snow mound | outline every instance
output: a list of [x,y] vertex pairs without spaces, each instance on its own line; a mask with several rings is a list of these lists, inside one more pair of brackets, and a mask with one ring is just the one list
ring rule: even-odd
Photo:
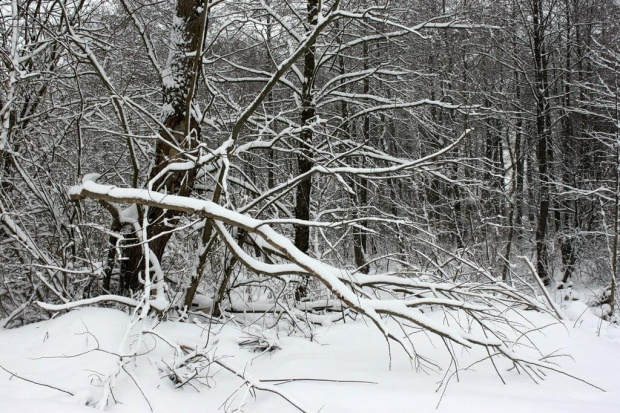
[[[438,382],[455,370],[450,367],[450,355],[440,339],[431,339],[420,333],[411,336],[417,351],[432,355],[443,370],[415,371],[403,352],[393,347],[389,353],[385,340],[372,326],[361,321],[316,328],[313,341],[277,330],[261,335],[257,326],[247,328],[232,323],[210,326],[173,322],[160,322],[153,327],[154,334],[144,334],[138,357],[126,361],[125,368],[133,374],[120,373],[113,388],[113,396],[117,403],[106,408],[111,412],[259,412],[293,412],[297,410],[276,394],[249,391],[242,380],[219,366],[211,365],[202,384],[195,381],[182,386],[169,378],[170,368],[180,356],[164,337],[188,348],[204,348],[213,357],[285,392],[313,411],[329,412],[434,412],[437,405],[443,412],[616,412],[620,411],[620,353],[618,329],[600,320],[582,303],[572,302],[564,311],[570,321],[563,324],[547,315],[524,310],[517,316],[543,327],[523,338],[537,347],[541,354],[549,354],[567,372],[605,388],[606,392],[599,391],[580,382],[558,374],[550,374],[539,386],[500,360],[496,364],[507,385],[501,384],[494,367],[488,360],[471,365],[486,356],[481,349],[466,351],[456,347],[461,370],[451,380],[445,392],[436,392]],[[37,385],[0,370],[0,413],[47,412],[88,412],[101,396],[103,379],[118,365],[119,355],[137,345],[137,332],[130,331],[125,349],[121,344],[131,316],[111,309],[84,308],[75,310],[51,320],[12,330],[0,330],[0,366],[24,379],[35,381]],[[249,335],[267,338],[278,345],[278,351],[256,351],[240,345]]]

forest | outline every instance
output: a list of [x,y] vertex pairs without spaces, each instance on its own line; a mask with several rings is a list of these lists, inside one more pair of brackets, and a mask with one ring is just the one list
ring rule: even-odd
[[[501,385],[517,375],[537,384],[553,376],[560,384],[596,394],[618,375],[597,381],[594,370],[576,371],[541,348],[558,341],[539,334],[550,324],[569,330],[588,319],[596,336],[607,335],[605,358],[620,346],[617,280],[620,244],[620,3],[614,0],[0,0],[0,353],[16,347],[39,325],[71,330],[48,356],[60,364],[81,354],[103,364],[85,393],[63,387],[63,378],[14,364],[0,356],[0,396],[18,391],[15,382],[58,389],[84,405],[112,411],[177,411],[165,402],[192,390],[202,394],[220,383],[237,382],[214,407],[223,411],[313,411],[310,384],[278,385],[304,379],[303,368],[287,371],[287,380],[250,378],[246,357],[273,357],[308,346],[324,334],[343,334],[331,346],[369,340],[364,351],[379,355],[383,369],[410,364],[409,376],[434,374],[433,408],[468,368],[481,362]],[[378,411],[371,407],[332,407],[322,411]],[[86,345],[63,350],[80,333]],[[169,396],[152,395],[165,380]],[[617,400],[597,411],[619,411]],[[574,356],[597,349],[576,346]],[[397,403],[389,411],[412,411]]]

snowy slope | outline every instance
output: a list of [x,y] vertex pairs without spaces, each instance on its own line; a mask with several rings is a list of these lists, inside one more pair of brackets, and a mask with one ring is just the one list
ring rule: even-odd
[[[620,333],[617,328],[601,322],[583,304],[576,302],[564,311],[570,320],[562,325],[549,316],[529,311],[520,312],[520,316],[538,326],[548,326],[521,339],[536,345],[542,354],[568,354],[573,357],[553,358],[566,372],[604,388],[606,392],[599,391],[577,380],[549,372],[545,381],[538,384],[500,360],[495,363],[507,384],[502,384],[492,364],[486,360],[452,377],[444,395],[436,390],[450,364],[449,354],[440,340],[431,341],[421,332],[412,336],[417,351],[442,365],[443,371],[415,371],[401,349],[392,346],[391,370],[387,343],[375,327],[361,320],[317,328],[312,341],[286,332],[264,331],[265,336],[282,348],[272,352],[258,353],[239,347],[239,343],[248,337],[247,333],[257,331],[231,322],[208,330],[205,326],[167,322],[158,323],[153,330],[162,336],[189,347],[208,345],[214,355],[248,376],[263,380],[300,379],[324,379],[341,381],[296,380],[274,386],[295,399],[309,410],[325,413],[342,412],[432,412],[439,405],[439,412],[620,412]],[[0,366],[24,378],[53,386],[73,394],[27,382],[0,370],[0,412],[89,412],[102,394],[101,382],[116,369],[120,344],[130,319],[126,313],[109,309],[83,308],[47,321],[12,330],[0,330]],[[146,334],[139,355],[124,366],[134,378],[122,371],[112,389],[116,402],[105,409],[111,412],[205,412],[228,411],[263,412],[292,412],[297,410],[278,395],[261,391],[251,394],[241,379],[217,366],[212,366],[205,384],[193,382],[178,389],[161,371],[174,362],[173,348],[155,335]],[[483,350],[465,351],[455,346],[461,369],[486,356]],[[133,344],[138,325],[130,335],[124,353]]]

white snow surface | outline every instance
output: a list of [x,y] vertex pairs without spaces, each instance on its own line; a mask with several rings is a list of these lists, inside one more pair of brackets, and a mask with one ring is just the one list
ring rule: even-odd
[[[449,355],[439,338],[430,341],[422,332],[411,336],[417,351],[439,363],[445,370],[438,372],[423,372],[414,370],[403,351],[393,345],[391,369],[386,341],[375,326],[363,320],[336,323],[326,327],[317,327],[312,341],[281,329],[265,331],[264,336],[282,348],[268,353],[256,353],[238,345],[261,328],[258,324],[249,329],[233,321],[210,328],[199,323],[160,322],[152,330],[180,345],[203,348],[206,344],[217,358],[254,379],[329,379],[343,382],[296,381],[274,386],[308,408],[321,413],[350,412],[598,412],[620,412],[620,329],[600,320],[583,303],[573,302],[563,309],[567,319],[562,325],[550,316],[532,311],[522,311],[512,316],[515,322],[529,321],[538,326],[548,326],[527,336],[545,353],[567,354],[572,357],[553,358],[564,371],[604,388],[604,393],[574,379],[550,371],[542,383],[536,384],[525,375],[512,370],[507,362],[496,359],[496,364],[507,385],[502,384],[488,359],[459,373],[459,380],[453,377],[443,397],[436,389],[450,363]],[[118,364],[117,352],[131,316],[118,310],[95,308],[80,308],[46,321],[11,330],[0,330],[0,366],[22,377],[69,391],[75,396],[24,381],[0,369],[0,413],[26,412],[67,413],[96,411],[86,404],[95,404],[101,395],[100,378],[113,372]],[[129,376],[122,371],[113,389],[116,404],[112,403],[105,410],[112,412],[150,412],[146,397],[155,412],[293,412],[298,410],[277,395],[260,391],[250,395],[241,379],[217,366],[212,366],[208,386],[196,383],[178,388],[157,368],[174,361],[174,349],[155,335],[148,334],[143,337],[140,356],[126,364],[145,396]],[[467,350],[454,344],[461,369],[486,356],[483,349]],[[430,312],[428,316],[440,323],[442,314]],[[128,345],[136,344],[135,336],[129,336]],[[145,329],[139,325],[134,328],[136,333]],[[345,381],[369,381],[374,383],[349,382]]]

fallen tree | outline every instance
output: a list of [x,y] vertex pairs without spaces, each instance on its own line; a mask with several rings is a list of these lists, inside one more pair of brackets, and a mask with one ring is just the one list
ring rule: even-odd
[[[413,277],[389,274],[352,274],[345,269],[333,267],[299,251],[289,239],[276,231],[263,221],[207,201],[155,192],[147,189],[123,188],[96,183],[97,175],[88,175],[81,184],[70,189],[72,200],[87,198],[122,204],[135,204],[198,215],[211,221],[228,249],[250,272],[279,279],[287,285],[293,276],[311,276],[325,286],[332,299],[342,303],[348,309],[372,321],[386,338],[399,344],[413,361],[428,360],[417,354],[412,344],[389,328],[387,320],[392,319],[404,330],[408,323],[443,338],[447,347],[449,342],[468,347],[483,346],[489,353],[489,361],[498,356],[508,358],[517,369],[523,370],[535,380],[541,377],[540,368],[565,374],[558,366],[543,359],[539,360],[521,354],[515,350],[513,342],[502,330],[506,312],[516,308],[526,308],[538,311],[550,311],[535,300],[494,278],[491,274],[465,258],[454,256],[462,265],[469,266],[484,282],[423,282],[424,274],[417,274]],[[144,318],[151,309],[165,311],[170,305],[164,297],[163,280],[146,276],[143,295],[139,305]],[[233,229],[242,230],[259,238],[266,247],[263,251],[273,251],[277,253],[269,263],[258,260],[245,251],[231,235]],[[424,314],[424,308],[435,308],[445,312],[459,311],[466,316],[465,320],[437,322]],[[43,308],[56,311],[67,309],[80,304],[92,304],[92,299],[81,302],[55,305],[40,303]],[[155,258],[147,249],[145,257]],[[122,296],[117,299],[111,297],[105,299],[122,301]],[[149,259],[144,270],[149,272]],[[147,248],[148,243],[142,242],[143,248]]]

